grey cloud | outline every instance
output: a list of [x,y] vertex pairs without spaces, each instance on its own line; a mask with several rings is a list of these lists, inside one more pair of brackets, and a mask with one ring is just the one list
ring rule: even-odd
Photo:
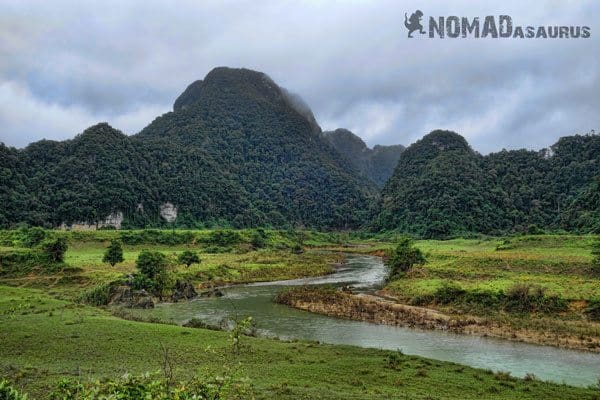
[[[598,91],[600,83],[598,55],[600,4],[592,1],[569,2],[550,0],[531,4],[512,0],[494,6],[484,2],[458,1],[399,2],[389,0],[368,2],[190,1],[173,3],[146,1],[87,3],[68,1],[9,1],[0,5],[0,139],[17,147],[44,137],[71,138],[88,124],[104,120],[129,133],[134,133],[152,120],[152,113],[168,112],[174,99],[192,80],[201,79],[211,68],[222,65],[252,68],[265,72],[280,85],[301,96],[312,109],[317,121],[325,130],[343,127],[355,130],[369,144],[408,144],[434,128],[454,129],[466,136],[474,148],[484,153],[505,148],[550,146],[559,136],[600,128]],[[407,39],[403,25],[404,15],[420,8],[428,15],[478,16],[510,14],[517,24],[534,25],[567,24],[592,26],[592,37],[584,40],[506,40]]]

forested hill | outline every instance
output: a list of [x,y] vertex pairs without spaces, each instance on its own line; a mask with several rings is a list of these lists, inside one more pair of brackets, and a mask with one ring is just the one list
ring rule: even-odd
[[538,151],[519,150],[498,152],[483,156],[473,151],[463,137],[453,132],[437,130],[427,135],[406,149],[401,155],[394,173],[383,189],[374,226],[378,229],[395,229],[427,237],[445,237],[475,232],[484,233],[500,233],[530,229],[564,229],[585,232],[600,232],[600,135],[579,135],[563,137],[549,149]]
[[303,226],[317,228],[356,228],[364,224],[376,189],[350,162],[339,154],[324,137],[309,109],[300,99],[278,86],[265,74],[244,69],[215,68],[201,81],[194,82],[175,102],[174,111],[159,117],[137,135],[127,136],[105,124],[93,126],[72,140],[60,142],[41,141],[20,150],[0,146],[0,202],[0,225],[5,226],[21,222],[39,225],[58,225],[64,223],[103,221],[110,213],[123,213],[123,226],[163,226],[177,208],[176,225],[190,227],[216,224],[237,227],[260,226]]
[[383,146],[377,145],[370,149],[361,138],[350,131],[345,129],[337,129],[333,131],[324,132],[325,136],[338,151],[349,159],[353,164],[364,175],[373,181],[378,187],[382,187],[392,174],[396,166],[401,153],[404,149],[404,146],[400,145]]

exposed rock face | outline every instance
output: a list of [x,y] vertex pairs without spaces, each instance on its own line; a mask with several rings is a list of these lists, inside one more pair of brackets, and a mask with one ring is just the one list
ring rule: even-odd
[[175,221],[177,217],[177,209],[172,203],[168,202],[163,204],[160,207],[160,215],[166,222],[171,223]]
[[185,281],[178,280],[176,282],[174,291],[172,297],[172,302],[176,302],[180,300],[187,300],[192,299],[198,296],[198,294],[194,287],[192,283]]
[[143,309],[154,308],[154,302],[149,293],[144,290],[134,290],[128,286],[117,286],[111,289],[111,297],[108,305],[117,305],[130,308],[141,308]]
[[121,229],[121,226],[124,219],[124,215],[122,211],[114,211],[105,218],[105,219],[96,223],[83,221],[77,222],[70,224],[63,222],[60,227],[61,229],[66,230],[94,230],[105,227],[113,227],[116,229]]

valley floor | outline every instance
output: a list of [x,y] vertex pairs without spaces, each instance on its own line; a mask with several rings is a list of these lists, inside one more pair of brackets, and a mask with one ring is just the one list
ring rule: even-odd
[[[317,251],[321,249],[340,249],[346,252],[381,253],[392,247],[393,240],[360,239],[341,235],[308,234],[301,239],[306,251],[298,255],[290,251],[294,241],[285,233],[268,232],[268,242],[260,249],[249,248],[244,231],[240,243],[218,249],[210,248],[200,240],[208,232],[199,232],[190,243],[170,244],[142,243],[125,245],[125,262],[113,268],[100,262],[109,238],[120,234],[116,232],[69,234],[68,268],[56,271],[27,270],[22,273],[0,269],[0,374],[34,398],[46,398],[61,378],[68,377],[85,380],[163,370],[167,357],[177,379],[222,374],[227,367],[235,369],[237,375],[250,378],[257,398],[298,399],[326,398],[331,399],[591,399],[599,397],[599,391],[543,382],[534,378],[525,380],[445,362],[404,355],[394,352],[300,341],[286,342],[266,338],[243,337],[244,347],[238,355],[230,351],[231,337],[227,332],[189,328],[161,323],[149,323],[124,320],[113,315],[111,310],[79,304],[75,300],[82,292],[134,270],[134,260],[142,249],[151,248],[173,255],[190,248],[199,251],[202,262],[189,268],[178,266],[175,273],[192,279],[198,288],[234,283],[326,274],[342,259],[336,254]],[[589,245],[591,237],[544,237],[514,241],[512,249],[496,250],[501,240],[459,240],[443,242],[427,241],[417,243],[425,252],[429,262],[400,281],[391,282],[384,290],[402,302],[409,303],[424,295],[434,295],[445,279],[469,289],[478,287],[505,290],[513,283],[527,279],[545,286],[549,292],[568,299],[569,309],[559,315],[510,314],[503,311],[491,312],[471,306],[470,312],[510,325],[525,325],[538,329],[600,337],[599,325],[585,318],[584,309],[588,303],[600,297],[600,281],[589,274]],[[426,307],[447,312],[459,312],[463,304],[438,305],[433,302]],[[5,233],[2,239],[6,248],[10,248],[10,234]]]

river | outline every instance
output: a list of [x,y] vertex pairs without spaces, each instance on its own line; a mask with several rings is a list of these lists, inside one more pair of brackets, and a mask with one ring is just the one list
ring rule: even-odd
[[212,324],[218,324],[221,320],[252,316],[261,335],[273,337],[315,340],[326,343],[395,350],[400,349],[403,353],[452,362],[495,371],[506,371],[521,377],[528,373],[533,373],[540,379],[577,386],[585,386],[597,383],[600,376],[600,355],[587,352],[458,334],[450,332],[397,327],[340,319],[298,310],[283,305],[275,304],[272,300],[276,293],[286,287],[298,285],[318,285],[322,284],[351,285],[359,291],[369,291],[381,285],[387,271],[379,257],[348,255],[346,264],[333,274],[321,277],[234,286],[223,289],[224,297],[201,299],[185,302],[160,304],[153,310],[146,311],[153,315],[173,322],[182,323],[194,317]]

